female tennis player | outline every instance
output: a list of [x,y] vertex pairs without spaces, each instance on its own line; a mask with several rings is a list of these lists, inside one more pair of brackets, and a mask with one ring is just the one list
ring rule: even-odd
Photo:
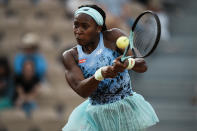
[[148,69],[143,58],[135,58],[137,59],[130,58],[122,63],[120,60],[123,50],[118,48],[115,41],[121,36],[127,36],[119,29],[113,29],[107,30],[105,23],[106,16],[104,11],[99,7],[95,5],[83,5],[78,8],[74,15],[74,32],[78,45],[63,53],[63,60],[65,68],[65,73],[66,79],[73,90],[79,95],[84,98],[88,98],[87,100],[74,109],[70,116],[66,125],[64,126],[63,131],[138,131],[143,130],[155,124],[159,121],[157,116],[152,107],[141,95],[132,91],[131,81],[127,70],[133,70],[142,73]]

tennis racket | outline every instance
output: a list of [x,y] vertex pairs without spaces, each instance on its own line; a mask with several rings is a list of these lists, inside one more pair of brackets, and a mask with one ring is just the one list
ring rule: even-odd
[[[129,44],[126,48],[121,58],[121,62],[124,62],[126,59],[131,58],[142,58],[150,56],[153,53],[157,46],[159,42],[161,33],[161,26],[159,18],[154,12],[150,11],[145,11],[139,15],[133,23],[132,28],[130,32],[129,39]],[[132,56],[126,56],[130,48],[132,52]],[[138,52],[138,56],[137,53],[135,51],[136,49]]]

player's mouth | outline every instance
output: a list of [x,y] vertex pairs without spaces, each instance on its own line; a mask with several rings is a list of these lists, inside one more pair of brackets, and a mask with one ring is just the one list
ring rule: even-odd
[[76,38],[77,41],[81,41],[83,40],[77,37]]
[[84,40],[80,38],[76,38],[76,39],[78,43],[79,44],[83,44],[84,42]]

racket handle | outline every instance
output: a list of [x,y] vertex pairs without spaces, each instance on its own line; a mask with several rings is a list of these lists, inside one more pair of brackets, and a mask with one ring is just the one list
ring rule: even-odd
[[122,56],[120,61],[123,63],[126,59],[126,55],[130,47],[130,43],[126,48],[123,54],[123,56]]
[[126,57],[121,57],[121,62],[123,63],[126,59],[133,58],[132,56],[128,56]]
[[121,57],[120,62],[122,63],[128,58],[125,57]]

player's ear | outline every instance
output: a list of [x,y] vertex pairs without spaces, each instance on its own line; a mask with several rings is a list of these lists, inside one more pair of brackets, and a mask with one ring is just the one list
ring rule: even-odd
[[102,26],[97,26],[97,32],[100,33],[102,29]]

